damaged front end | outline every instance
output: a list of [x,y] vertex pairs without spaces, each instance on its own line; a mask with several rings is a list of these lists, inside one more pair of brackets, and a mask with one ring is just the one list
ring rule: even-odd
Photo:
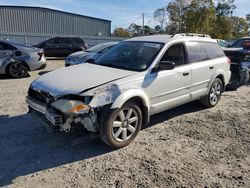
[[91,89],[82,92],[78,94],[73,94],[56,97],[47,92],[41,90],[37,88],[31,86],[27,98],[27,102],[31,113],[35,113],[37,117],[41,120],[43,124],[46,122],[52,126],[53,130],[58,130],[68,132],[71,130],[74,125],[79,125],[84,127],[87,131],[92,132],[98,132],[100,126],[98,123],[98,113],[103,107],[113,103],[115,99],[119,96],[120,92],[119,88],[115,85],[109,85],[104,87]]

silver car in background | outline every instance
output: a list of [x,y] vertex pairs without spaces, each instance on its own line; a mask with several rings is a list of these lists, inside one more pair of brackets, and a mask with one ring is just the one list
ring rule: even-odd
[[95,60],[108,50],[118,43],[119,42],[108,42],[100,44],[99,44],[86,50],[87,51],[80,51],[72,54],[67,57],[65,61],[65,66],[70,66],[84,63],[90,60]]
[[46,67],[46,61],[43,50],[19,43],[17,43],[12,41],[4,40],[0,40],[0,74],[6,74],[10,77],[17,78],[22,78],[27,76],[28,72],[28,71],[32,71],[42,69]]

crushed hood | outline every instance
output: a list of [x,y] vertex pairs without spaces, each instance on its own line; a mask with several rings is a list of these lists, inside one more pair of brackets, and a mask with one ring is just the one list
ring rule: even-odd
[[112,68],[104,66],[96,65],[87,63],[83,64],[65,68],[54,71],[43,75],[38,78],[32,83],[32,87],[41,90],[48,92],[55,96],[58,96],[68,94],[76,94],[81,92],[101,85],[107,83],[135,74],[137,72]]

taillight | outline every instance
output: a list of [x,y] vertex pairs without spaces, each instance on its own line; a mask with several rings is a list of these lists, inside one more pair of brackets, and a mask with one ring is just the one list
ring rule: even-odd
[[44,55],[43,49],[42,51],[41,51],[37,53],[40,57]]
[[231,62],[230,58],[227,58],[227,62],[230,66]]
[[40,51],[37,53],[39,57],[39,62],[44,54],[44,51],[42,51],[44,50]]

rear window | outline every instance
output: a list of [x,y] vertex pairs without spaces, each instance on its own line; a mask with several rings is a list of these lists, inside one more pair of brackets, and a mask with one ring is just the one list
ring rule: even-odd
[[208,58],[208,56],[205,50],[202,45],[199,44],[201,43],[195,42],[187,42],[186,45],[187,45],[188,57],[188,62],[190,63],[197,62],[205,60],[209,59]]

